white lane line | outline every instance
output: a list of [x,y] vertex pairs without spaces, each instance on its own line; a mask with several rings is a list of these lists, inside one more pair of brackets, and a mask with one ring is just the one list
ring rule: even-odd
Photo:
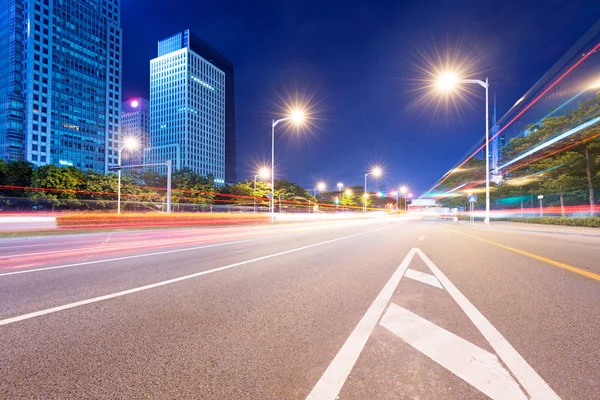
[[499,362],[496,356],[488,352],[460,337],[403,308],[392,303],[387,310],[380,323],[384,327],[425,355],[494,400],[518,400],[527,398],[517,383]]
[[278,238],[301,235],[306,232],[302,232],[298,233],[292,233],[284,236],[278,235],[234,241],[201,246],[189,247],[181,249],[169,250],[158,252],[128,256],[99,260],[82,262],[70,264],[39,268],[0,273],[0,277],[14,275],[58,269],[89,265],[131,259],[161,255],[182,252],[197,250],[230,245]]
[[169,254],[196,250],[208,248],[217,247],[250,242],[267,239],[268,237],[264,238],[248,239],[245,240],[220,243],[210,245],[198,246],[181,249],[170,250],[158,252],[134,255],[101,260],[89,261],[55,266],[15,271],[3,273],[0,273],[0,277],[14,275],[30,273],[44,271],[67,268],[103,263],[139,258],[148,257],[159,255]]
[[421,241],[423,241],[425,239],[425,235],[421,235],[418,240]]
[[442,285],[440,283],[436,277],[430,274],[425,273],[411,269],[407,269],[405,276],[408,278],[430,285],[438,288],[443,289]]
[[41,316],[89,304],[111,299],[118,297],[159,287],[225,270],[256,262],[312,248],[371,233],[386,228],[379,228],[337,238],[272,254],[208,270],[180,277],[159,282],[102,296],[96,297],[51,308],[6,319],[0,320],[0,326],[6,325]]
[[428,257],[419,249],[415,249],[418,254],[442,284],[448,292],[486,339],[501,359],[507,366],[517,379],[532,399],[548,400],[560,398],[552,389],[523,358],[488,320],[483,315],[454,285]]
[[416,251],[412,248],[369,308],[332,361],[306,399],[313,400],[335,400],[357,360],[389,301],[412,259]]

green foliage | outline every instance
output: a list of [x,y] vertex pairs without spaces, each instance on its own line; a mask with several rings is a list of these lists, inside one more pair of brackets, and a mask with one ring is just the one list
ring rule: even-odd
[[45,200],[53,206],[70,205],[77,205],[81,204],[78,200],[78,190],[80,190],[84,182],[84,176],[81,171],[74,167],[58,167],[54,165],[46,165],[38,168],[33,172],[31,180],[31,188],[49,189],[51,190],[31,190],[31,198],[36,199]]
[[591,227],[600,228],[600,217],[568,218],[570,217],[528,217],[524,218],[510,218],[507,220],[514,222],[520,222],[540,224],[563,225],[568,226],[572,226]]
[[177,205],[181,203],[189,203],[199,205],[205,205],[210,204],[213,200],[215,195],[214,178],[212,175],[205,177],[189,169],[183,169],[175,171],[172,175],[172,187],[173,189],[171,201],[173,205]]

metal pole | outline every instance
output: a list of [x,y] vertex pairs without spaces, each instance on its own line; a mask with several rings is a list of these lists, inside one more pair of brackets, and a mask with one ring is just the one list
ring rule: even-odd
[[172,167],[171,160],[167,160],[165,163],[167,167],[167,208],[166,212],[171,214],[171,179]]
[[271,187],[272,185],[271,192],[270,207],[271,219],[271,223],[274,223],[275,219],[274,212],[274,189],[275,185],[274,176],[274,157],[275,145],[274,138],[275,120],[273,120],[272,125],[272,143],[271,176]]
[[370,174],[366,173],[368,174],[365,174],[364,192],[363,199],[363,214],[366,214],[366,208],[367,190],[367,176]]
[[254,183],[253,198],[253,213],[256,213],[256,180],[258,176],[257,174],[254,179]]
[[280,215],[282,212],[282,206],[281,202],[282,198],[282,194],[279,194],[279,211]]
[[544,216],[543,215],[543,203],[542,205],[543,199],[540,199],[540,217]]
[[119,168],[118,173],[118,214],[122,213],[121,212],[121,162],[121,154],[123,150],[123,148],[119,148],[121,149],[118,149],[118,164]]
[[485,108],[486,128],[485,132],[486,136],[486,144],[485,148],[486,154],[486,205],[485,224],[489,224],[490,220],[490,195],[489,172],[489,87],[488,78],[486,77],[485,85],[486,97]]

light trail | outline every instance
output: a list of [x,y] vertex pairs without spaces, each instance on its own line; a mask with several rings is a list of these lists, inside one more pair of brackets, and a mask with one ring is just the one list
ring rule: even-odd
[[[592,54],[600,48],[600,42],[595,47],[588,52],[579,60],[573,65],[551,84],[540,94],[529,103],[495,134],[489,138],[489,142],[490,142],[502,133],[545,95],[569,74]],[[484,139],[484,143],[478,148],[460,164],[443,175],[441,180],[418,198],[421,198],[427,195],[447,179],[454,168],[460,168],[483,149],[486,144]]]
[[566,132],[551,139],[524,153],[510,161],[497,168],[500,170],[541,150],[582,130],[587,128],[599,122],[600,122],[600,117],[596,117],[576,127],[571,129]]

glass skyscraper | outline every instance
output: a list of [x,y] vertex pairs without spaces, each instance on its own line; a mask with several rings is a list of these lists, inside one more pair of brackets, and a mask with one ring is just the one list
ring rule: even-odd
[[[189,29],[158,42],[158,57],[150,61],[151,148],[146,153],[146,162],[156,163],[171,160],[176,168],[188,168],[202,175],[214,175],[216,184],[223,184],[226,180],[226,144],[227,118],[229,117],[235,140],[235,112],[233,107],[227,115],[227,94],[233,91],[233,64],[189,31]],[[229,87],[226,72],[218,66],[227,66],[231,74]]]
[[123,139],[132,138],[136,139],[139,145],[138,149],[127,149],[122,152],[122,165],[139,165],[144,163],[143,156],[144,149],[150,148],[150,106],[148,100],[140,97],[134,98],[122,103],[121,110],[122,110],[121,119],[121,130]]
[[116,164],[120,139],[121,56],[122,34],[120,26],[120,0],[0,0],[0,110],[0,142],[2,158],[9,160],[26,160],[38,165],[54,164],[67,165],[104,172]]

